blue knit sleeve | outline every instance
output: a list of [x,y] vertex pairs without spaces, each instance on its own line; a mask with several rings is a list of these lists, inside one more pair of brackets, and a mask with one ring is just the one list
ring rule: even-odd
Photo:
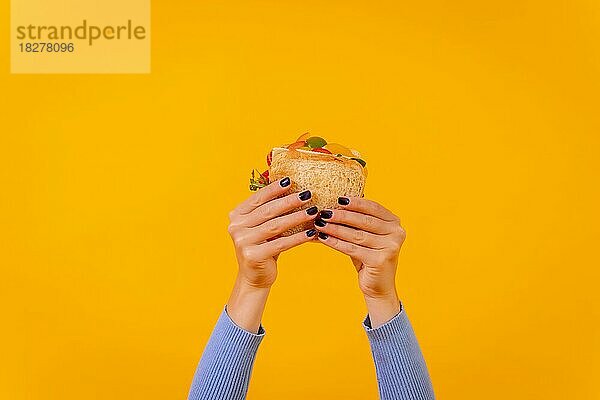
[[427,367],[411,325],[403,308],[396,316],[386,323],[373,329],[368,315],[364,321],[363,325],[369,340],[375,364],[380,396],[380,400],[431,400],[435,398]]
[[243,329],[235,324],[227,314],[226,308],[220,316],[208,342],[196,370],[187,400],[215,400],[219,399],[236,400],[245,399],[248,388],[251,373],[257,350],[264,336],[265,332],[261,325],[257,333],[252,333]]

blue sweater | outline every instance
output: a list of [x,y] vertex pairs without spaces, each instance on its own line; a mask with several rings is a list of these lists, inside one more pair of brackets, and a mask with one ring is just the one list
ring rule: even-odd
[[[212,333],[196,370],[189,394],[188,400],[214,400],[218,399],[237,400],[245,400],[256,352],[266,332],[261,325],[257,333],[252,333],[237,326],[229,317],[224,309]],[[372,329],[368,315],[363,323],[370,345],[376,369],[380,399],[385,400],[434,400],[434,394],[426,365],[411,325],[403,309],[395,317],[380,327]]]

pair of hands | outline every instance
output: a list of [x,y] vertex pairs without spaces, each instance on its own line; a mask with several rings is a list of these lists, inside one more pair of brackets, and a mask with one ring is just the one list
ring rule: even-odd
[[[386,208],[373,201],[356,197],[339,197],[340,208],[333,210],[318,210],[314,207],[290,213],[294,209],[300,207],[310,199],[310,191],[286,194],[291,186],[290,178],[284,178],[259,190],[230,212],[228,231],[234,243],[239,270],[234,289],[228,303],[228,314],[240,327],[257,332],[269,291],[277,276],[277,259],[280,253],[306,242],[316,240],[349,256],[358,274],[358,282],[365,299],[373,329],[384,323],[401,311],[395,285],[395,277],[400,249],[405,238],[405,233],[400,224],[399,218]],[[277,236],[287,230],[308,221],[314,221],[314,228],[284,237]]]

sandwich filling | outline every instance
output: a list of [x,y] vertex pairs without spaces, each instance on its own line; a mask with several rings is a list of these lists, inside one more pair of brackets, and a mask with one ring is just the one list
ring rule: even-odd
[[255,191],[269,184],[270,181],[269,173],[272,159],[284,152],[294,151],[308,155],[312,158],[317,159],[322,157],[323,161],[332,160],[353,160],[362,166],[365,177],[367,173],[366,164],[358,151],[336,143],[329,143],[323,138],[305,133],[299,137],[296,141],[290,144],[273,148],[267,155],[267,163],[270,168],[261,173],[259,170],[253,170],[250,180],[250,190]]

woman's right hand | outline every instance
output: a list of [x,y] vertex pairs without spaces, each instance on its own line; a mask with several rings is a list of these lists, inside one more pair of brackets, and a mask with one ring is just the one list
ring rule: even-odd
[[239,268],[238,283],[253,288],[270,288],[276,279],[277,273],[276,263],[278,255],[282,252],[313,239],[316,231],[311,229],[285,237],[277,237],[287,230],[305,222],[313,220],[318,213],[317,207],[313,207],[287,214],[291,210],[301,206],[310,199],[311,194],[308,190],[301,193],[292,193],[282,197],[290,188],[291,180],[286,177],[263,188],[251,196],[232,211],[229,215],[230,223],[228,227],[228,231],[234,243]]

